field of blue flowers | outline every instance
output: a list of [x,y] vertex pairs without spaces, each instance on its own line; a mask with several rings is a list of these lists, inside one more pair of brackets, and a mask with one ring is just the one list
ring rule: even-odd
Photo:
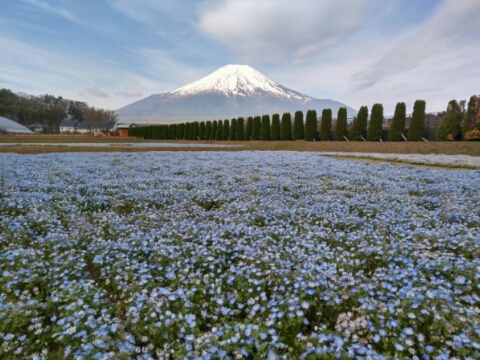
[[413,358],[417,359],[480,358],[480,171],[447,171],[335,160],[310,153],[256,152],[87,153],[0,156],[0,359],[194,359],[319,359],[350,358],[367,359]]

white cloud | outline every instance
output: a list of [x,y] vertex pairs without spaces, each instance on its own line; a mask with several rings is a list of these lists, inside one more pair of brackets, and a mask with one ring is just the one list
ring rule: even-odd
[[129,49],[134,53],[141,56],[145,59],[144,70],[150,74],[151,74],[152,78],[162,78],[163,86],[157,90],[164,92],[168,92],[184,85],[189,82],[197,80],[201,77],[206,75],[210,71],[216,70],[216,68],[204,68],[195,64],[190,65],[175,59],[172,56],[167,50],[155,48],[141,48],[139,49]]
[[55,14],[63,17],[71,21],[75,21],[76,20],[74,16],[68,11],[64,9],[59,7],[55,7],[51,5],[47,2],[42,0],[21,0],[24,2],[42,9]]
[[425,23],[421,25],[413,31],[409,38],[399,44],[393,49],[382,56],[380,60],[352,76],[353,85],[355,89],[363,89],[373,86],[377,83],[396,74],[402,73],[417,68],[427,60],[432,58],[436,58],[446,53],[450,53],[454,56],[467,46],[478,42],[478,34],[480,30],[480,2],[476,0],[444,0],[437,9],[433,16]]
[[280,61],[285,58],[296,60],[312,54],[317,54],[340,43],[359,28],[366,20],[367,11],[374,0],[321,0],[300,0],[296,1],[286,0],[224,0],[222,1],[210,2],[200,7],[199,29],[213,39],[227,46],[246,59]]
[[86,95],[90,95],[95,97],[104,98],[108,97],[109,95],[101,90],[98,86],[94,86],[89,88],[88,88],[85,93]]
[[120,93],[120,95],[127,97],[138,97],[143,96],[142,92],[132,89],[134,88],[129,87],[125,87]]
[[122,14],[151,28],[156,33],[166,38],[174,35],[171,30],[177,27],[179,23],[183,23],[191,21],[188,10],[191,6],[190,2],[179,0],[171,1],[145,0],[108,0],[109,5],[114,9]]

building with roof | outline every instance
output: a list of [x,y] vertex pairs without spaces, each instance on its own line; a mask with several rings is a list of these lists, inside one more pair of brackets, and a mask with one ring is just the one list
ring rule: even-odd
[[0,133],[4,132],[8,134],[34,134],[31,130],[24,126],[12,120],[2,117],[0,117]]
[[46,131],[46,126],[41,124],[36,123],[27,126],[29,129],[35,133],[43,133],[45,129],[45,133]]
[[60,133],[64,134],[67,133],[75,133],[80,123],[76,120],[70,119],[63,119],[59,125],[59,129]]
[[118,132],[118,136],[123,137],[127,137],[128,135],[128,130],[133,127],[136,127],[137,125],[133,123],[131,124],[116,124],[113,130]]
[[102,135],[110,132],[114,130],[115,123],[95,122],[93,122],[81,121],[75,130],[79,133],[84,134]]

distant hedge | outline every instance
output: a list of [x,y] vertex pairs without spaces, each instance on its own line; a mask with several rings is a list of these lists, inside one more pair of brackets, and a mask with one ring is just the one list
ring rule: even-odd
[[[142,125],[130,127],[127,135],[147,139],[172,140],[199,140],[203,141],[224,140],[265,140],[293,140],[304,139],[308,141],[319,139],[324,141],[332,139],[337,141],[352,140],[357,141],[361,140],[376,141],[384,140],[397,141],[403,141],[405,136],[411,141],[420,141],[427,135],[432,138],[432,123],[437,129],[436,137],[440,140],[480,140],[480,99],[475,95],[469,99],[467,110],[464,105],[466,101],[459,103],[455,100],[450,101],[446,112],[435,114],[428,130],[426,128],[426,103],[422,100],[415,101],[409,128],[406,131],[407,115],[406,104],[402,102],[397,103],[389,130],[383,129],[384,120],[383,105],[378,103],[373,105],[370,120],[368,106],[362,106],[353,121],[348,132],[347,108],[343,107],[338,110],[335,128],[332,132],[332,109],[323,109],[320,125],[315,110],[308,110],[305,121],[303,111],[296,111],[293,122],[290,113],[284,112],[281,119],[279,114],[273,114],[270,122],[270,115],[243,117],[221,120],[188,122],[177,124]],[[442,124],[438,127],[439,120],[443,120]]]

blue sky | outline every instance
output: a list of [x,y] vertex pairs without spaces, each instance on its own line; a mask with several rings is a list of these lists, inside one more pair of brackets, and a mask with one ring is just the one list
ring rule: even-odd
[[355,108],[380,102],[384,104],[386,114],[393,113],[396,102],[405,101],[410,111],[416,99],[426,99],[428,111],[443,111],[451,98],[464,99],[480,92],[480,20],[480,1],[474,0],[215,0],[194,1],[127,0],[0,0],[0,86],[36,95],[46,93],[87,102],[98,107],[116,109],[155,93],[167,92],[203,77],[227,64],[248,64],[278,83],[317,98],[327,98],[337,100]]

